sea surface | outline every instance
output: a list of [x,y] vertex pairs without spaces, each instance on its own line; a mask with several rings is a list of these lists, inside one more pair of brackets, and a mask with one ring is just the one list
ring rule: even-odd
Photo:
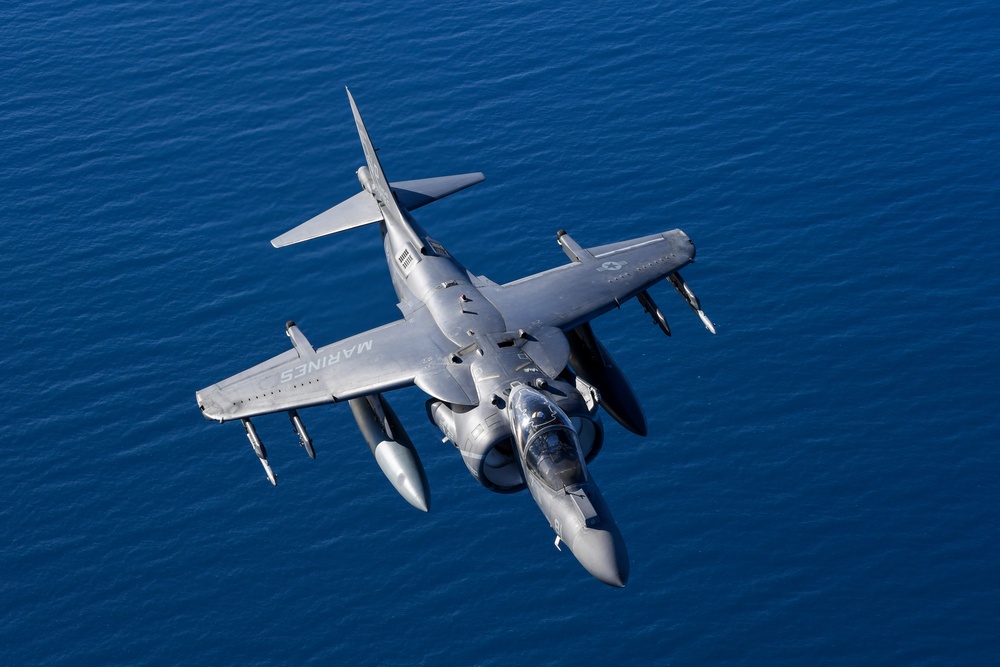
[[[0,7],[0,552],[0,665],[995,665],[1000,658],[1000,16],[994,2],[869,1],[517,2],[46,2],[23,0]],[[383,478],[344,405],[302,411],[319,453],[309,461],[282,414],[256,420],[280,483],[271,488],[239,425],[204,421],[193,399],[196,391],[288,348],[283,323],[293,318],[317,346],[399,318],[376,230],[363,228],[276,251],[268,240],[359,191],[354,172],[363,162],[344,88],[350,85],[391,178],[398,180],[482,170],[486,182],[416,213],[420,222],[472,270],[502,283],[566,262],[554,234],[564,228],[587,247],[681,227],[698,245],[698,262],[683,272],[719,331],[712,337],[666,283],[652,289],[674,332],[666,339],[634,301],[596,321],[595,330],[633,382],[648,417],[650,436],[640,439],[606,418],[607,443],[591,468],[628,542],[632,575],[624,591],[602,585],[552,544],[554,536],[528,494],[496,495],[479,486],[425,416],[421,391],[411,387],[388,396],[421,454],[433,492],[430,515],[410,508]]]

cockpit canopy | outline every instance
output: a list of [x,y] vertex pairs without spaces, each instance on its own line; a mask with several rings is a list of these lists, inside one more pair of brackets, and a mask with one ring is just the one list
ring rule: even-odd
[[535,389],[523,385],[514,388],[510,397],[511,402],[512,428],[525,468],[535,477],[554,490],[558,490],[587,481],[587,473],[577,434],[566,414],[551,400]]

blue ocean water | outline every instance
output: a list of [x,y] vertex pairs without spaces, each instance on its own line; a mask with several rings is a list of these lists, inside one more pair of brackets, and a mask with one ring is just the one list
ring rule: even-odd
[[[26,2],[0,8],[0,307],[3,360],[0,487],[0,661],[4,664],[536,664],[996,664],[1000,613],[997,341],[1000,336],[1000,15],[991,3],[688,2],[629,7],[610,2],[285,3]],[[650,436],[638,439],[609,420],[606,449],[591,467],[627,540],[632,561],[628,588],[610,590],[552,547],[552,533],[528,495],[499,496],[478,486],[424,415],[422,393],[412,388],[388,396],[421,453],[432,486],[432,513],[421,515],[399,498],[380,474],[344,405],[303,411],[319,453],[309,461],[282,416],[257,420],[281,482],[271,489],[238,426],[206,423],[194,403],[194,391],[285,349],[284,322],[294,318],[315,344],[331,341],[398,318],[377,234],[367,228],[276,251],[267,240],[354,193],[361,155],[343,86],[350,85],[393,179],[483,170],[487,182],[418,212],[419,221],[471,269],[502,283],[564,262],[554,235],[562,227],[587,246],[681,227],[699,246],[698,262],[684,272],[720,332],[711,337],[668,286],[653,291],[675,332],[666,340],[634,302],[596,322],[595,329],[628,373],[648,415]]]

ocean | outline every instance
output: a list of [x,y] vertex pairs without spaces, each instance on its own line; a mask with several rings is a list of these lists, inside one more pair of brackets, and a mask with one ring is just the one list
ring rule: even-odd
[[[1000,336],[1000,14],[992,3],[696,1],[629,6],[613,2],[173,3],[24,1],[0,8],[0,308],[3,363],[0,486],[0,663],[7,665],[311,664],[406,665],[997,664],[1000,612],[997,340]],[[651,291],[674,329],[668,340],[633,301],[595,321],[595,331],[630,378],[648,418],[649,436],[641,439],[606,418],[607,443],[591,468],[628,543],[632,576],[623,591],[601,585],[563,550],[527,493],[499,496],[478,485],[424,413],[424,395],[414,387],[386,395],[420,452],[431,486],[431,513],[411,509],[380,474],[345,405],[302,410],[318,454],[308,459],[283,415],[256,420],[280,483],[270,487],[238,424],[213,425],[200,416],[193,392],[287,349],[283,323],[293,318],[317,346],[399,318],[377,231],[366,227],[276,251],[269,240],[358,191],[354,171],[364,162],[344,87],[350,85],[390,178],[400,180],[482,170],[487,181],[415,213],[418,221],[470,269],[502,283],[564,263],[557,229],[589,247],[680,227],[698,246],[697,262],[683,272],[719,331],[712,337],[666,283]]]

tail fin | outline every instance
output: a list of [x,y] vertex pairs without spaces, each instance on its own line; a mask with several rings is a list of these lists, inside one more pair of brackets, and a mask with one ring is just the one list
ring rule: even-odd
[[373,192],[380,204],[386,208],[390,216],[399,220],[403,220],[403,216],[393,196],[388,180],[383,171],[377,155],[350,90],[345,87],[351,107],[368,166]]
[[411,226],[412,218],[408,219],[407,211],[413,210],[484,180],[483,173],[472,173],[407,181],[390,184],[385,175],[352,95],[347,89],[348,96],[368,166],[358,169],[358,179],[364,187],[362,191],[341,203],[273,239],[270,244],[278,248],[384,220],[387,225],[408,238],[416,249],[423,249],[424,243]]

